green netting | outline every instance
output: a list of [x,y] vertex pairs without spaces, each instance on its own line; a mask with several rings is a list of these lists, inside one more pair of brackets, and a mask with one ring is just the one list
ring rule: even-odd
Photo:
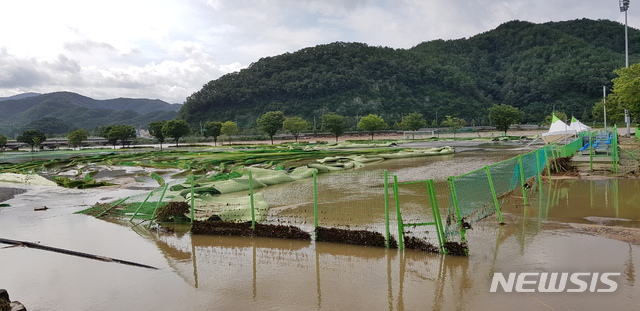
[[[456,189],[458,205],[460,212],[461,219],[468,222],[481,220],[496,211],[493,202],[493,197],[486,169],[480,169],[464,175],[457,176],[452,178],[454,182]],[[456,211],[450,209],[456,207],[451,203],[449,214],[456,215]]]
[[574,140],[574,141],[563,146],[559,148],[559,156],[562,157],[567,157],[572,155],[579,149],[583,146],[582,140],[581,136],[579,139]]
[[[414,182],[398,183],[397,187],[399,207],[401,211],[400,219],[396,216],[391,219],[396,220],[398,224],[392,231],[397,237],[404,236],[404,247],[414,249],[433,252],[440,252],[442,244],[446,239],[444,236],[440,238],[438,228],[440,224],[445,225],[442,217],[448,216],[450,193],[448,182],[444,181],[433,184],[433,190],[429,190],[429,181]],[[439,215],[434,214],[434,208],[438,208],[436,213]]]
[[508,160],[489,166],[489,170],[491,175],[494,186],[495,191],[498,197],[504,194],[508,193],[513,190],[517,187],[520,181],[519,174],[519,166],[517,158],[513,158]]
[[318,215],[318,225],[322,227],[329,227],[354,230],[364,230],[384,233],[385,208],[384,203],[384,177],[382,171],[344,171],[327,174],[320,174],[317,179]]
[[535,151],[522,155],[521,158],[525,182],[531,178],[537,176],[540,172],[541,168],[539,165],[538,153],[539,152]]

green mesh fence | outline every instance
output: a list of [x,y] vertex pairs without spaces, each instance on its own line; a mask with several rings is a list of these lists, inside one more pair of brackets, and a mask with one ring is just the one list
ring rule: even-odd
[[[493,196],[486,169],[480,169],[470,173],[453,177],[452,179],[456,188],[458,207],[463,221],[477,221],[495,212],[495,208],[493,202]],[[450,205],[449,215],[457,215],[453,201]],[[458,220],[456,216],[456,222]]]
[[334,173],[318,175],[317,181],[318,213],[318,226],[357,230],[367,230],[381,233],[385,232],[384,222],[385,218],[384,195],[384,179],[382,171],[344,171]]
[[[432,230],[438,230],[436,225],[429,223],[438,219],[436,212],[430,212],[422,203],[434,198],[438,203],[443,225],[441,229],[444,241],[438,241],[438,234],[423,234],[430,231],[424,228],[420,237],[431,244],[438,242],[442,244],[441,250],[446,253],[467,254],[465,234],[472,224],[494,214],[498,214],[498,218],[502,222],[501,209],[511,206],[527,205],[527,196],[540,188],[540,178],[548,164],[550,159],[573,154],[582,146],[582,138],[561,147],[555,144],[546,146],[531,152],[464,174],[450,177],[446,180],[439,180],[434,182],[434,193],[425,194],[420,188],[426,181],[403,183],[398,183],[396,196],[397,204],[401,210],[398,218],[400,223],[406,224],[419,219],[432,226]],[[455,243],[459,243],[458,252],[455,247]],[[425,211],[423,215],[416,211]]]
[[572,155],[579,149],[583,146],[581,135],[580,139],[575,140],[572,142],[562,146],[559,149],[560,154],[558,155],[561,157],[567,157]]
[[396,183],[394,191],[395,193],[397,213],[395,218],[398,241],[401,241],[400,247],[432,252],[440,252],[446,238],[442,235],[443,231],[443,223],[440,214],[448,209],[449,189],[448,185],[427,180],[428,181]]
[[[527,197],[539,187],[540,179],[535,179],[544,171],[550,159],[574,152],[581,147],[583,140],[579,139],[565,146],[549,145],[539,149],[468,173],[439,180],[428,180],[399,183],[396,176],[386,176],[386,172],[353,170],[319,174],[314,169],[285,171],[247,168],[232,172],[227,176],[195,176],[192,190],[190,178],[179,180],[151,192],[129,197],[122,204],[128,207],[124,214],[128,216],[138,211],[136,218],[150,219],[158,206],[171,202],[186,202],[194,207],[195,220],[218,220],[241,223],[254,221],[263,224],[294,226],[306,232],[319,234],[318,228],[339,230],[334,242],[358,237],[365,241],[371,238],[366,232],[374,233],[386,239],[386,247],[393,246],[392,241],[398,241],[400,247],[447,253],[466,254],[465,233],[474,223],[494,214],[502,221],[500,211],[507,206],[527,204]],[[451,243],[458,243],[464,251],[455,252]],[[214,188],[220,193],[213,193],[208,188]]]
[[[166,192],[163,186],[149,192],[127,197],[126,199],[112,202],[117,204],[116,214],[122,215],[132,220],[134,219],[149,220],[153,219],[157,209],[165,205],[169,202],[176,199],[176,195],[179,195],[168,190],[171,186],[179,184],[184,180],[175,180],[166,184]],[[184,200],[179,198],[179,202]]]

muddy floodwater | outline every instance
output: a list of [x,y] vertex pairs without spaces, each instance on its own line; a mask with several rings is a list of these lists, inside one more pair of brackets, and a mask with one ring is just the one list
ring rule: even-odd
[[[31,310],[441,310],[637,310],[640,288],[636,282],[640,275],[640,248],[633,236],[640,227],[640,179],[603,179],[599,180],[556,180],[546,183],[530,198],[527,206],[510,207],[503,212],[505,225],[500,226],[495,215],[478,222],[467,233],[470,257],[459,257],[413,251],[315,242],[272,239],[192,235],[181,227],[170,233],[158,233],[127,222],[114,223],[74,213],[96,203],[136,194],[144,191],[109,188],[85,190],[4,184],[0,187],[22,188],[26,191],[5,202],[10,207],[0,207],[0,238],[27,241],[155,266],[156,270],[94,260],[34,249],[18,247],[0,248],[0,287],[8,290],[13,300],[18,300]],[[573,272],[621,273],[613,279],[618,288],[612,293],[585,292],[525,293],[489,292],[494,272],[508,273]],[[377,166],[365,167],[365,171],[386,169],[407,181],[455,175],[512,157],[523,150],[495,149],[482,151],[474,150],[439,157],[385,161]],[[46,205],[49,210],[34,212],[33,208]],[[599,229],[614,227],[614,232],[604,232]]]

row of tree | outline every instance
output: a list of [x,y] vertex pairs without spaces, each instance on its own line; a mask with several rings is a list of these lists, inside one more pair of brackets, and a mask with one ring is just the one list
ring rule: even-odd
[[[257,128],[268,135],[273,145],[273,136],[282,130],[292,135],[297,141],[300,134],[309,129],[309,123],[301,117],[286,117],[282,111],[270,111],[257,118]],[[179,139],[193,133],[189,125],[185,120],[152,121],[148,126],[149,134],[158,140],[161,148],[167,138],[173,138],[177,147]],[[497,129],[506,133],[510,125],[521,122],[524,114],[517,108],[506,105],[495,105],[489,111],[489,118],[491,122]],[[128,140],[136,137],[136,128],[131,125],[112,125],[99,128],[99,136],[106,138],[114,147],[119,140],[124,148]],[[330,113],[322,116],[321,123],[323,130],[335,136],[336,140],[350,128],[349,118],[335,113]],[[212,137],[216,146],[219,135],[231,136],[238,134],[237,124],[232,121],[221,122],[209,121],[204,124],[202,131],[204,137]],[[388,125],[382,117],[374,114],[370,114],[361,118],[357,124],[357,129],[369,133],[373,141],[376,132],[388,129]],[[416,131],[428,125],[422,114],[412,113],[403,117],[399,127],[405,130]],[[47,139],[46,135],[40,130],[27,130],[17,137],[17,141],[26,143],[33,148],[39,145]],[[78,147],[89,137],[89,133],[82,128],[67,135],[69,146]],[[447,115],[441,123],[442,126],[458,129],[467,124],[465,120]],[[6,145],[8,139],[0,134],[0,146]]]

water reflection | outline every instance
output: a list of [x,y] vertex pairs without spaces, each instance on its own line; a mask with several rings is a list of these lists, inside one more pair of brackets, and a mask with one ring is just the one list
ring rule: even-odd
[[[640,209],[637,205],[639,181],[634,179],[615,180],[556,180],[544,184],[530,198],[529,206],[510,204],[504,214],[506,225],[498,226],[496,217],[489,217],[467,230],[471,257],[452,257],[406,250],[402,251],[358,246],[274,239],[212,236],[192,236],[186,228],[177,227],[173,233],[148,231],[144,226],[116,225],[86,216],[72,213],[103,198],[121,195],[123,190],[113,193],[106,189],[91,192],[67,189],[46,189],[34,188],[10,201],[11,207],[0,209],[1,237],[40,242],[44,244],[135,261],[163,268],[155,271],[76,258],[64,255],[26,249],[0,249],[0,273],[3,283],[15,297],[34,310],[188,309],[193,310],[407,310],[439,309],[510,310],[550,308],[582,310],[603,309],[635,309],[639,295],[635,284],[640,248],[636,245],[578,231],[572,225],[610,226],[635,229],[639,227]],[[493,272],[554,272],[558,271],[620,272],[619,289],[610,295],[572,295],[565,293],[488,293]],[[33,212],[33,205],[41,203],[44,196],[52,209],[45,212]]]
[[[496,294],[488,295],[487,291],[494,271],[553,271],[575,269],[576,257],[583,267],[596,271],[608,271],[615,267],[622,272],[626,293],[634,288],[636,275],[634,256],[638,251],[638,247],[630,244],[622,246],[607,240],[567,231],[566,223],[611,224],[635,227],[640,216],[638,209],[628,198],[635,198],[638,184],[635,180],[604,180],[594,181],[572,180],[557,180],[543,186],[528,206],[515,207],[507,212],[507,225],[500,226],[491,218],[479,223],[470,233],[471,257],[456,257],[410,251],[387,250],[376,248],[304,241],[292,241],[275,239],[189,235],[184,233],[162,235],[154,232],[140,233],[155,240],[173,269],[187,283],[194,288],[219,295],[221,300],[236,299],[240,305],[249,303],[271,308],[320,310],[349,309],[393,310],[436,309],[490,309]],[[596,297],[579,302],[566,293],[553,297],[536,294],[535,299],[525,304],[530,307],[545,304],[559,307],[558,296],[573,301],[567,305],[580,309],[596,302]],[[501,306],[507,308],[519,308],[523,302],[517,299],[505,299]],[[625,307],[630,306],[631,299],[622,299],[612,305]],[[584,244],[597,245],[602,252],[581,248]]]
[[537,218],[539,225],[543,221],[547,220],[571,223],[586,223],[634,228],[640,227],[640,208],[637,204],[640,199],[640,181],[636,179],[604,179],[600,180],[554,180],[550,183],[545,184],[541,187],[537,197],[537,203],[532,203],[529,207],[524,209],[525,219],[531,213],[537,213]]
[[188,284],[200,290],[231,294],[256,302],[273,301],[286,301],[286,305],[313,305],[318,309],[368,309],[379,310],[382,304],[388,310],[411,310],[426,303],[437,309],[450,304],[463,304],[459,296],[465,291],[459,291],[453,296],[447,294],[447,287],[454,286],[466,289],[472,287],[471,276],[468,270],[469,264],[467,259],[409,251],[402,252],[375,248],[305,241],[285,241],[277,239],[189,235],[156,235],[149,231],[146,236],[155,236],[158,246],[169,260],[171,266]]

